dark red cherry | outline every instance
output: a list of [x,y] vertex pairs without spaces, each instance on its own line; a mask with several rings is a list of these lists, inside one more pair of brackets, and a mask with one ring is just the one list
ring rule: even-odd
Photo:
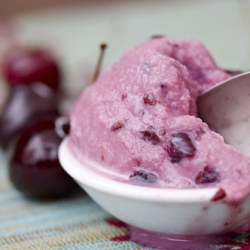
[[186,133],[182,132],[177,132],[179,133],[172,134],[169,144],[166,149],[170,158],[171,158],[171,162],[175,163],[181,161],[182,158],[187,157],[193,157],[194,155],[196,150],[190,138]]
[[20,135],[12,151],[9,162],[9,174],[11,182],[19,191],[28,196],[39,198],[48,198],[61,197],[71,193],[78,187],[72,179],[63,169],[60,164],[58,158],[58,148],[62,140],[62,135],[58,130],[58,126],[62,123],[53,118],[45,118],[37,121],[29,125]]
[[44,115],[58,114],[57,100],[55,93],[49,88],[45,85],[41,83],[37,83],[30,85],[18,85],[14,86],[0,116],[0,145],[4,148],[6,148],[9,142],[32,120]]
[[61,79],[61,75],[58,63],[52,54],[48,51],[44,49],[39,48],[35,49],[23,49],[16,49],[12,51],[7,55],[5,63],[4,74],[5,79],[8,84],[13,87],[13,86],[21,84],[31,84],[35,82],[41,82],[45,84],[54,90],[57,90],[59,87]]

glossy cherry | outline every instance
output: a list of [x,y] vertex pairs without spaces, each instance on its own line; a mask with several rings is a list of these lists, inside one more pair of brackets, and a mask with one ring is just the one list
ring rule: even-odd
[[66,196],[73,192],[78,186],[68,174],[64,171],[59,162],[58,157],[58,148],[63,138],[68,131],[67,121],[50,118],[47,118],[38,120],[30,125],[22,132],[15,145],[11,154],[9,164],[9,173],[10,179],[13,184],[19,191],[28,196],[39,198],[50,198]]
[[31,120],[36,119],[41,116],[54,114],[58,114],[57,99],[55,93],[49,88],[45,85],[41,83],[38,83],[30,85],[18,85],[14,86],[0,116],[0,145],[4,148],[6,148],[8,144]]
[[44,49],[39,48],[33,49],[29,49],[19,48],[21,49],[16,49],[10,52],[6,57],[4,71],[4,76],[7,83],[12,87],[21,84],[31,84],[37,82],[41,82],[45,84],[54,90],[58,90],[61,80],[61,75],[58,63],[52,54],[48,51]]

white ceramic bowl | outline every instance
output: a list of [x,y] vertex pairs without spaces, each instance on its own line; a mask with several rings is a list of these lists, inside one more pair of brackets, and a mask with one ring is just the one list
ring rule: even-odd
[[250,198],[237,205],[229,204],[221,201],[213,202],[211,201],[218,189],[213,188],[207,189],[165,189],[139,186],[112,180],[92,170],[90,163],[82,164],[75,158],[69,149],[68,144],[68,138],[66,138],[60,146],[59,157],[61,163],[66,172],[73,177],[80,186],[102,207],[117,218],[131,225],[145,230],[173,235],[196,235],[200,236],[218,234],[234,231],[248,221],[250,217]]

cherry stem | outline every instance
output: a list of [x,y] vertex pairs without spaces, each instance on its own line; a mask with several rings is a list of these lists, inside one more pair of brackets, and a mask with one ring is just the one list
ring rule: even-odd
[[94,76],[92,82],[93,84],[96,81],[100,73],[101,66],[104,56],[105,51],[107,47],[107,44],[104,43],[100,45],[100,52],[97,64],[96,69],[94,73]]

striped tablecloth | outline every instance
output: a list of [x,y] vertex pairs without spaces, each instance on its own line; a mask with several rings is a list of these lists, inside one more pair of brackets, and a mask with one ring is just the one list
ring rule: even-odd
[[[118,227],[107,222],[113,220],[112,216],[102,209],[87,196],[84,192],[80,192],[74,196],[66,199],[45,201],[40,201],[28,199],[15,190],[9,182],[7,175],[7,169],[4,156],[0,152],[0,245],[0,249],[8,250],[25,249],[48,249],[59,250],[66,249],[103,250],[124,249],[129,250],[141,250],[146,248],[141,247],[130,241],[114,241],[114,239],[121,239],[128,234],[125,227]],[[250,250],[250,238],[244,237],[239,237],[232,242],[214,246],[210,246],[209,249],[237,250]]]

